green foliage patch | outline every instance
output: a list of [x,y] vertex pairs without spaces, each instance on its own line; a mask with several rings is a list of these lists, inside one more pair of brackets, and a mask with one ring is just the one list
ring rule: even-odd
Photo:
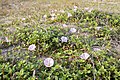
[[[89,80],[101,80],[99,79],[106,80],[119,80],[120,78],[120,58],[116,58],[113,54],[114,52],[111,51],[112,47],[111,40],[113,40],[115,35],[118,40],[119,40],[120,20],[120,15],[116,14],[110,14],[94,10],[90,12],[82,10],[78,10],[75,12],[71,10],[66,10],[65,13],[58,14],[60,15],[55,15],[56,18],[52,21],[50,13],[45,19],[45,21],[41,22],[38,21],[33,18],[36,22],[37,23],[32,24],[32,19],[32,18],[24,20],[25,21],[19,20],[14,21],[10,24],[1,24],[2,31],[0,34],[2,37],[9,36],[10,42],[6,42],[6,38],[4,39],[0,38],[0,42],[2,47],[0,50],[1,54],[0,55],[0,79],[3,80],[7,79],[8,80],[21,80],[19,79],[26,80]],[[51,67],[46,67],[44,64],[44,59],[49,57],[53,58],[55,64]],[[90,56],[86,59],[81,59],[80,55],[84,53],[88,53]],[[35,50],[31,51],[27,48],[34,43],[36,47]],[[12,32],[8,31],[8,26],[14,26],[16,31]],[[8,50],[5,54],[4,52],[4,48],[8,48],[12,46],[13,47],[10,51]],[[71,28],[69,25],[74,25],[72,28],[76,29],[76,31],[72,33],[70,32]],[[67,41],[63,42],[61,38],[62,36],[67,37]],[[68,12],[71,13],[72,17],[68,17]],[[59,24],[67,24],[67,27],[65,27]],[[28,23],[26,26],[20,25],[24,23]],[[48,25],[46,26],[39,25],[42,23]],[[98,47],[96,51],[94,47]],[[50,25],[52,24],[58,24],[56,25]],[[120,55],[118,52],[116,53]]]

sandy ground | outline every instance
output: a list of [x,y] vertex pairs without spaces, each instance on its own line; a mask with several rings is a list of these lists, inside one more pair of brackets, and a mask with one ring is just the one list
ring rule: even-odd
[[72,8],[75,4],[76,5],[81,9],[83,9],[87,7],[100,10],[103,11],[113,13],[120,13],[120,0],[0,0],[0,22],[4,22],[5,20],[19,18],[17,17],[22,17],[30,15],[33,15],[34,13],[43,14],[52,10],[55,10],[56,8],[56,10],[68,8]]

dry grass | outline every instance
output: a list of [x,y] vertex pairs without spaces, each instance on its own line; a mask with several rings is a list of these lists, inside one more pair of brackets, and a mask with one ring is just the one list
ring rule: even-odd
[[52,10],[56,10],[54,9],[58,10],[68,8],[73,8],[74,5],[77,5],[80,9],[84,9],[85,7],[89,7],[95,9],[96,9],[107,12],[114,13],[120,13],[120,0],[95,0],[97,1],[93,0],[0,0],[0,22],[4,22],[7,18],[7,20],[10,19],[14,19],[24,17],[30,15],[32,16],[34,13],[37,13],[37,15],[44,14],[51,11]]

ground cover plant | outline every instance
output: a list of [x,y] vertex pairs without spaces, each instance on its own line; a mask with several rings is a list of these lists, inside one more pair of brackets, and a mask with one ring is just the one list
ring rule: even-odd
[[76,5],[72,7],[74,8],[65,9],[57,11],[58,10],[54,10],[49,13],[43,14],[44,15],[39,15],[35,13],[34,14],[33,16],[28,16],[20,19],[16,19],[10,23],[8,23],[0,24],[0,79],[3,80],[21,80],[19,79],[26,80],[119,80],[120,78],[120,45],[119,41],[120,35],[120,15],[118,14],[114,14],[100,11],[88,8],[83,9],[79,9]]

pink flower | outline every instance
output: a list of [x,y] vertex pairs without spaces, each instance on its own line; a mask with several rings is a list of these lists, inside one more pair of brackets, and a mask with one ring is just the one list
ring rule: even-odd
[[51,58],[46,58],[44,61],[44,65],[47,67],[52,67],[54,64],[54,60]]
[[43,18],[47,18],[47,15],[44,15]]
[[93,48],[94,51],[100,51],[102,49],[98,48]]
[[22,18],[23,21],[27,19],[26,18]]
[[51,20],[54,20],[55,18],[56,17],[51,17]]
[[61,13],[65,13],[65,11],[64,10],[60,10]]
[[71,17],[73,15],[70,13],[68,13],[68,17]]
[[84,10],[88,11],[89,9],[89,7],[86,7]]
[[74,9],[77,9],[79,7],[75,6],[74,5]]
[[93,8],[92,8],[88,10],[88,12],[92,12]]
[[76,10],[78,9],[73,9],[74,12],[78,11]]
[[68,40],[68,38],[64,36],[61,37],[61,42],[67,42]]
[[85,60],[89,58],[90,55],[88,53],[84,53],[80,55],[81,60],[82,59],[86,59]]
[[75,33],[77,30],[75,28],[71,28],[69,32],[71,33]]
[[9,37],[5,37],[5,41],[8,42],[9,42],[11,41],[7,38]]
[[76,12],[78,7],[76,6],[75,5],[73,11]]
[[36,47],[35,44],[33,44],[29,46],[28,49],[28,50],[33,51],[34,51]]
[[49,14],[51,15],[51,17],[55,17],[55,13]]
[[87,7],[83,10],[90,12],[94,9],[92,8]]
[[67,25],[65,24],[61,25],[64,27],[67,27]]

